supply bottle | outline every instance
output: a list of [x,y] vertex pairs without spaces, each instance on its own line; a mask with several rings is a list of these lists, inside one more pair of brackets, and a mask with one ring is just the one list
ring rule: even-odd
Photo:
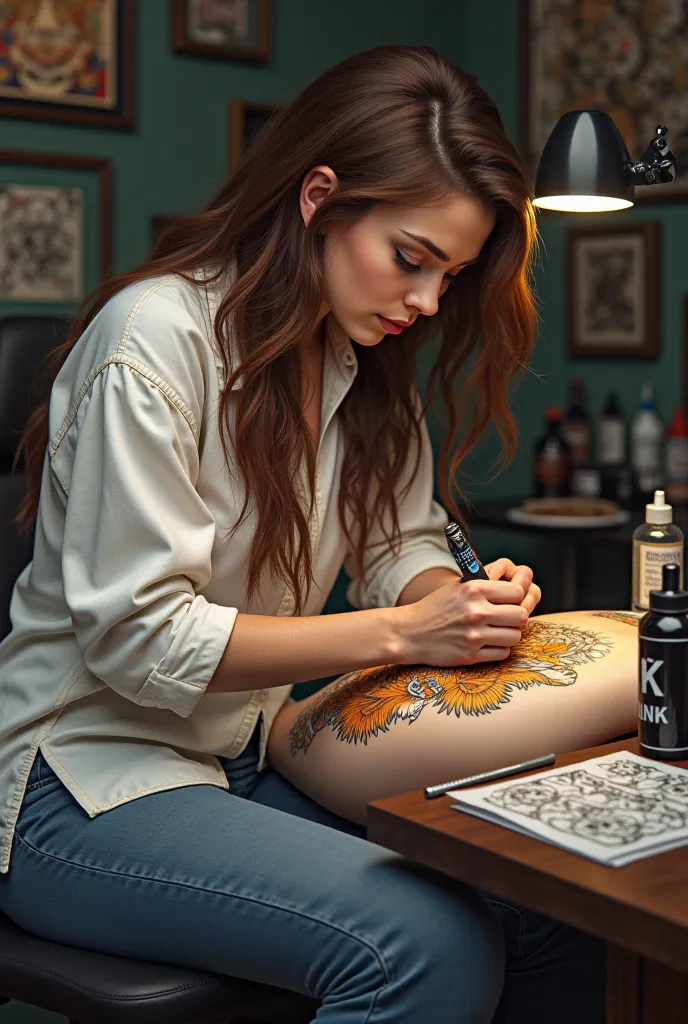
[[688,501],[688,422],[685,417],[683,407],[678,405],[668,429],[666,447],[666,494],[669,501],[676,503],[684,503]]
[[632,606],[633,610],[647,610],[649,606],[649,591],[661,589],[662,584],[662,568],[664,564],[675,563],[679,565],[681,586],[683,579],[683,559],[684,537],[682,530],[672,522],[672,505],[665,503],[664,490],[657,490],[654,495],[654,502],[646,505],[646,521],[635,530],[633,537]]
[[590,418],[585,410],[583,392],[584,387],[582,379],[573,379],[570,383],[570,401],[561,423],[561,435],[568,444],[571,450],[571,464],[575,466],[585,464],[589,461],[590,452],[591,430]]
[[571,452],[569,446],[562,438],[560,432],[561,409],[548,406],[544,413],[547,424],[547,432],[536,442],[534,456],[535,496],[549,498],[567,496],[569,492],[568,483]]
[[679,564],[667,563],[662,568],[661,590],[651,590],[649,597],[649,610],[639,622],[638,738],[640,755],[657,760],[688,760],[688,593],[681,589]]
[[663,460],[662,455],[664,428],[654,401],[652,384],[647,382],[642,385],[640,407],[631,424],[631,465],[633,473],[635,492],[641,496],[649,496],[655,490],[663,485]]

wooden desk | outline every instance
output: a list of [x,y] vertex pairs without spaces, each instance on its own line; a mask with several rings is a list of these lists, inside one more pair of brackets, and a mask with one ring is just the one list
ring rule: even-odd
[[[688,1024],[688,850],[686,846],[620,867],[609,867],[503,827],[451,809],[451,800],[444,795],[428,801],[421,790],[369,803],[367,839],[449,875],[556,918],[607,941],[607,1024]],[[554,768],[621,750],[639,753],[637,737],[558,756]],[[688,769],[688,761],[672,763]]]

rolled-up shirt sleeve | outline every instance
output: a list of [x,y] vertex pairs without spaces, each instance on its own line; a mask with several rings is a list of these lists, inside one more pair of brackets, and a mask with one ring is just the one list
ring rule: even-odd
[[198,445],[181,400],[157,375],[116,360],[100,370],[81,399],[74,422],[62,442],[70,479],[60,473],[60,447],[52,466],[67,493],[62,564],[64,594],[79,647],[88,670],[121,695],[138,704],[170,710],[184,718],[191,714],[211,679],[232,632],[238,609],[211,603],[197,593],[211,578],[211,553],[215,532],[214,519],[194,486],[199,464]]
[[[351,549],[347,550],[343,567],[351,579],[346,592],[347,599],[354,608],[394,607],[402,591],[413,578],[429,568],[444,567],[460,576],[457,566],[447,546],[444,530],[450,519],[443,507],[433,499],[434,475],[432,446],[424,416],[421,420],[421,454],[416,478],[407,493],[401,497],[415,464],[416,454],[415,443],[409,445],[409,455],[396,492],[401,543],[396,556],[386,539],[377,518],[369,532],[364,555],[365,583],[357,577],[354,554]],[[385,516],[387,533],[391,537],[391,516]],[[420,399],[416,392],[416,403],[420,411]]]

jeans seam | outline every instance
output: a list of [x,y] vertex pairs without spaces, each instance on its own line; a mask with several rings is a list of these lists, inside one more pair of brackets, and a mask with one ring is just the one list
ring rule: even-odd
[[270,910],[277,910],[283,913],[292,914],[310,922],[332,929],[365,946],[376,960],[385,980],[385,984],[390,984],[394,979],[394,973],[386,962],[383,954],[367,939],[353,934],[335,923],[321,919],[311,914],[307,914],[300,910],[266,902],[257,897],[240,895],[175,881],[163,879],[105,868],[83,865],[40,850],[27,841],[15,828],[16,839],[30,851],[38,855],[69,866],[75,869],[105,875],[112,875],[119,878],[129,878],[138,882],[147,882],[151,884],[165,885],[213,895],[225,895],[238,900],[256,904]]

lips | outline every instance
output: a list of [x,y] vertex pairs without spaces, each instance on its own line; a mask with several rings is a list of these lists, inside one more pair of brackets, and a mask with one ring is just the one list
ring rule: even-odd
[[410,325],[410,322],[403,322],[393,321],[378,314],[377,315],[382,326],[387,333],[395,334],[399,334],[405,327]]

